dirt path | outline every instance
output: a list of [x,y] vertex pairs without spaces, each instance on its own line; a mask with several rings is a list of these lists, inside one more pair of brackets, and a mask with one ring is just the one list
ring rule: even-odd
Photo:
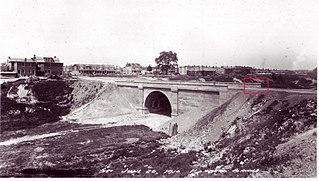
[[64,135],[70,133],[79,132],[79,130],[69,130],[67,131],[63,131],[51,133],[43,134],[28,136],[29,135],[21,137],[12,139],[6,141],[0,142],[0,146],[6,146],[21,143],[21,142],[32,141],[45,138],[59,136]]

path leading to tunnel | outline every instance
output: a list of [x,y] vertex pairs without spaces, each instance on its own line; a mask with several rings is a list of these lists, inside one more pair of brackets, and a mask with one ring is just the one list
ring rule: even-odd
[[[168,121],[173,118],[164,115],[154,114],[149,113],[151,114],[128,114],[111,117],[90,118],[83,119],[79,119],[75,121],[76,123],[85,124],[99,124],[103,127],[123,126],[126,125],[143,125],[147,126],[156,131],[158,131],[160,126]],[[69,121],[66,117],[64,121]]]

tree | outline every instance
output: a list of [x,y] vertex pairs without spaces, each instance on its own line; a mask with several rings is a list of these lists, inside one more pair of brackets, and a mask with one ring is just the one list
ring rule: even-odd
[[147,67],[147,71],[150,72],[152,71],[152,67],[150,65]]
[[168,70],[171,70],[176,68],[177,66],[177,60],[178,62],[177,54],[172,52],[172,51],[167,52],[163,51],[164,52],[161,52],[159,57],[155,59],[155,61],[157,65],[161,72],[165,74],[166,75],[168,74]]

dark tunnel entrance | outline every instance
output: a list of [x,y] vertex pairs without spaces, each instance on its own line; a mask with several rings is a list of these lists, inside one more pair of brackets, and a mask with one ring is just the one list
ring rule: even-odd
[[171,114],[172,110],[171,105],[168,99],[165,94],[162,93],[158,91],[153,91],[155,92],[150,93],[147,97],[145,101],[145,107],[150,111],[148,112],[153,113],[169,116],[171,117]]

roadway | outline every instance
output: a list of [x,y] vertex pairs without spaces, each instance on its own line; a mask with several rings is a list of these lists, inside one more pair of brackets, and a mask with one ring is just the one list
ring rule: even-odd
[[[311,89],[291,89],[275,88],[270,88],[269,91],[271,95],[271,92],[283,92],[294,93],[311,94],[316,94],[317,92],[317,90]],[[252,92],[253,91],[260,91],[258,92],[264,91],[267,89],[265,88],[246,88],[246,90],[248,90]],[[242,90],[244,89],[240,89],[238,90]]]

